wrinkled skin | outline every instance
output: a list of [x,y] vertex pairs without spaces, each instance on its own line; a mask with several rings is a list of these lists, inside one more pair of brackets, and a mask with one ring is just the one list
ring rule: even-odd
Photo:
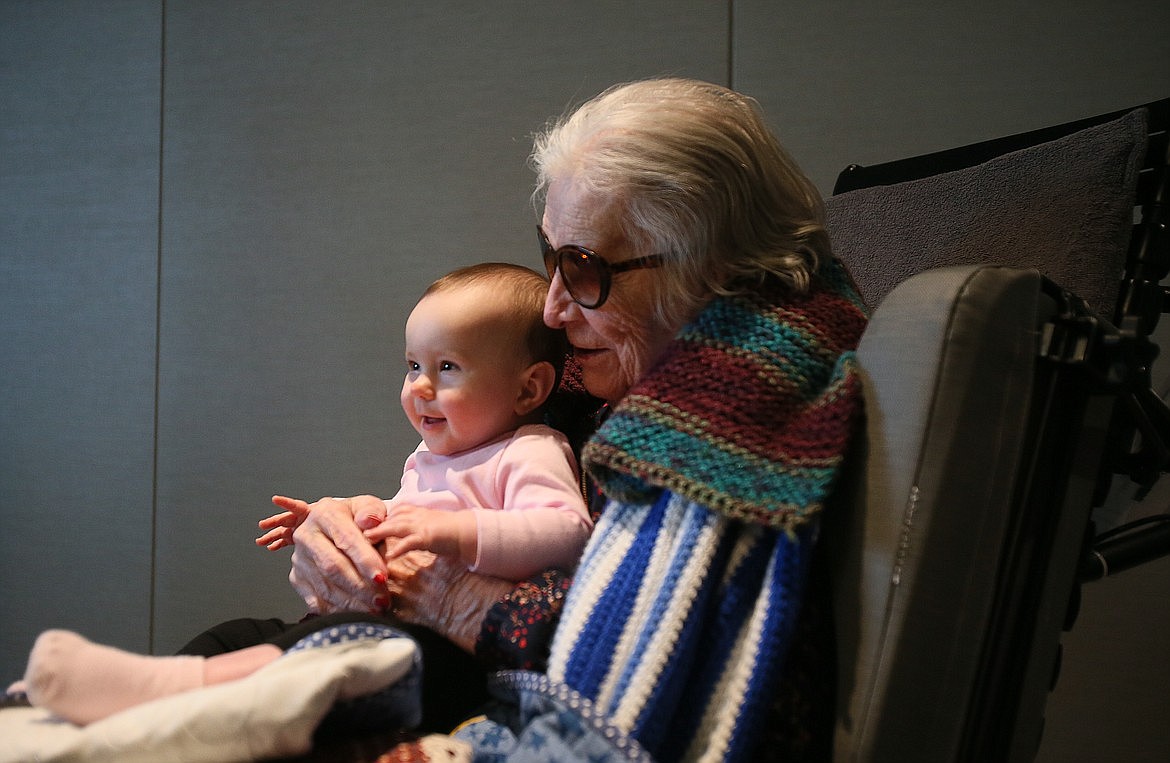
[[[608,300],[598,309],[586,309],[574,302],[565,287],[558,269],[551,281],[543,312],[544,323],[553,328],[564,329],[582,374],[582,382],[589,393],[613,404],[625,396],[633,384],[645,374],[673,336],[677,327],[663,324],[655,315],[656,290],[661,278],[655,270],[644,269],[620,273],[614,278]],[[571,178],[554,180],[549,187],[542,227],[554,248],[573,244],[593,250],[612,264],[653,253],[637,251],[622,229],[621,210],[616,202],[596,196]]]
[[363,532],[378,525],[386,516],[385,503],[372,495],[348,499],[325,498],[311,505],[308,515],[293,533],[294,550],[290,582],[312,612],[322,614],[340,611],[364,611],[379,612],[390,609],[403,620],[430,628],[471,653],[486,613],[495,601],[512,589],[511,583],[469,572],[459,561],[417,550],[387,561]]

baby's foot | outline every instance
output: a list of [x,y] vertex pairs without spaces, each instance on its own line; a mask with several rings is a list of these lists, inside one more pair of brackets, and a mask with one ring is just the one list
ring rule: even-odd
[[27,684],[22,680],[13,683],[8,686],[0,700],[0,709],[11,707],[26,707],[30,704],[27,697]]
[[195,656],[157,657],[139,655],[91,642],[76,633],[62,630],[51,630],[40,634],[31,652],[24,682],[30,702],[78,725],[86,725],[138,704],[203,686],[203,658]]

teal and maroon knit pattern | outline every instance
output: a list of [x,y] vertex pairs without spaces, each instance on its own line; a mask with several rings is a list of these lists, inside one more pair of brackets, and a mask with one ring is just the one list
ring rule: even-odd
[[743,298],[717,298],[673,340],[660,362],[626,396],[584,450],[581,461],[608,496],[622,500],[648,502],[656,490],[666,489],[736,519],[791,531],[822,508],[847,447],[860,394],[853,352],[866,322],[865,309],[838,263],[832,262],[809,293],[793,298],[780,285]]

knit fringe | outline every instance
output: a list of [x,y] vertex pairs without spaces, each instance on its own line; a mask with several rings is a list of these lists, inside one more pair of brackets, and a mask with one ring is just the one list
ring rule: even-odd
[[[803,588],[811,529],[797,539],[784,532],[739,523],[665,491],[655,503],[634,506],[612,503],[602,517],[570,593],[547,672],[552,682],[565,684],[593,702],[599,712],[661,760],[727,760],[746,754],[758,738],[763,715],[777,684]],[[631,555],[631,549],[647,549],[643,555]]]

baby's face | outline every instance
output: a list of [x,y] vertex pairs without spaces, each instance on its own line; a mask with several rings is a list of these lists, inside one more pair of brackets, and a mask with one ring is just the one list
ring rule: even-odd
[[469,287],[437,292],[423,298],[408,318],[405,334],[407,373],[400,393],[403,410],[432,453],[446,455],[459,453],[488,443],[517,428],[522,420],[517,408],[523,387],[524,373],[523,347],[501,327],[500,308],[490,291]]

